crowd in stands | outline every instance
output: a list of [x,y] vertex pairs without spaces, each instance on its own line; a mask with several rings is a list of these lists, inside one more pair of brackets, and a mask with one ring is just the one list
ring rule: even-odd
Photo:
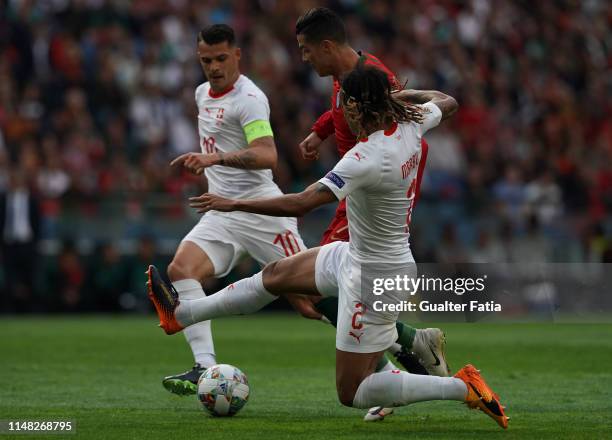
[[[330,169],[337,160],[333,138],[324,143],[320,162],[303,161],[298,146],[318,116],[330,105],[331,78],[321,78],[301,60],[295,37],[295,20],[310,7],[326,5],[344,17],[352,47],[377,55],[409,88],[438,89],[455,97],[461,106],[454,118],[428,135],[430,150],[419,204],[414,215],[413,246],[418,261],[549,261],[612,262],[612,3],[604,0],[523,2],[510,0],[416,0],[411,2],[382,0],[281,1],[93,0],[7,1],[0,3],[0,193],[8,190],[12,174],[21,176],[40,208],[40,239],[77,242],[85,232],[56,225],[83,218],[104,216],[110,200],[119,205],[118,216],[142,209],[151,200],[166,200],[172,206],[159,215],[181,216],[185,198],[202,190],[201,180],[168,165],[179,154],[198,149],[194,89],[204,79],[196,54],[196,35],[207,24],[226,22],[235,28],[243,54],[240,69],[267,93],[280,161],[274,175],[283,192],[299,191]],[[113,288],[112,260],[120,258],[113,243],[103,243],[94,257],[112,273],[92,276],[97,289]],[[79,254],[67,244],[55,259],[56,266],[70,266]],[[83,276],[60,281],[62,270],[55,270],[55,283],[83,290]]]

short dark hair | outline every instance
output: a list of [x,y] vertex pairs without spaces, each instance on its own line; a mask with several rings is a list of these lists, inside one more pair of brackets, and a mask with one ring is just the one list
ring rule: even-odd
[[302,34],[309,42],[320,42],[324,40],[330,40],[342,44],[346,43],[347,39],[344,23],[340,17],[336,13],[329,9],[324,7],[318,7],[309,10],[297,19],[296,26],[296,35]]
[[203,29],[199,32],[198,37],[198,43],[202,41],[209,45],[217,44],[221,43],[226,42],[232,47],[235,43],[235,34],[233,29],[229,25],[225,24],[214,24]]

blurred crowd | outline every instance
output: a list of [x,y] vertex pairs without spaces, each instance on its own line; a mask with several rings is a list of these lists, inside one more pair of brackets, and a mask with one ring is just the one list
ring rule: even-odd
[[[438,89],[456,97],[461,108],[453,119],[428,135],[430,150],[419,206],[413,217],[413,246],[418,261],[563,261],[612,262],[612,31],[612,3],[605,0],[565,0],[534,2],[509,0],[321,1],[244,0],[191,2],[184,0],[7,0],[0,3],[0,193],[13,202],[25,193],[33,204],[30,227],[10,230],[19,221],[0,222],[9,245],[43,240],[78,241],[100,232],[65,225],[78,225],[81,219],[126,216],[145,210],[151,200],[165,200],[170,207],[155,214],[172,217],[182,216],[185,197],[203,189],[201,180],[168,166],[170,160],[181,153],[198,149],[194,89],[204,80],[196,55],[196,33],[205,25],[223,21],[234,27],[243,51],[242,70],[268,94],[272,112],[272,122],[280,158],[274,177],[285,192],[300,190],[331,168],[337,159],[333,139],[326,142],[320,162],[304,162],[297,147],[317,117],[329,106],[330,78],[319,78],[300,58],[293,29],[297,16],[311,7],[325,5],[339,12],[346,22],[351,46],[377,55],[409,88]],[[16,283],[5,247],[3,285]],[[94,257],[103,259],[107,248],[116,249],[115,243],[103,243]],[[133,238],[143,234],[137,227],[129,231]],[[67,244],[62,249],[76,253],[74,246]]]

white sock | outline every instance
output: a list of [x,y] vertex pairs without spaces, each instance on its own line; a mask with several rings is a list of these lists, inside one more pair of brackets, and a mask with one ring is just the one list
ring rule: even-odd
[[[216,364],[216,360],[214,346],[211,329],[211,323],[209,320],[194,324],[186,328],[183,333],[192,351],[195,362],[206,368]],[[185,301],[197,299],[205,297],[205,294],[201,285],[196,279],[183,279],[172,283],[178,294],[180,301]]]
[[176,318],[181,325],[188,326],[198,322],[207,320],[218,317],[231,315],[248,314],[257,311],[278,298],[267,291],[263,284],[262,271],[253,276],[239,281],[230,285],[218,292],[212,295],[197,299],[181,301],[175,312]]
[[374,373],[364,379],[359,386],[353,401],[353,407],[360,408],[368,408],[376,406],[382,406],[386,407],[407,405],[416,402],[432,400],[453,400],[464,401],[467,393],[467,387],[463,381],[458,378],[416,375],[402,371],[396,372],[385,371],[385,372]]

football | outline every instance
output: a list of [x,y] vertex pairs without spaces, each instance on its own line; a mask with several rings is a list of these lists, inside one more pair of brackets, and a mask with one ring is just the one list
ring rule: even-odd
[[250,390],[246,376],[241,370],[234,366],[226,364],[218,364],[210,367],[202,374],[198,382],[198,398],[205,410],[215,416],[232,416],[241,410],[248,401]]

